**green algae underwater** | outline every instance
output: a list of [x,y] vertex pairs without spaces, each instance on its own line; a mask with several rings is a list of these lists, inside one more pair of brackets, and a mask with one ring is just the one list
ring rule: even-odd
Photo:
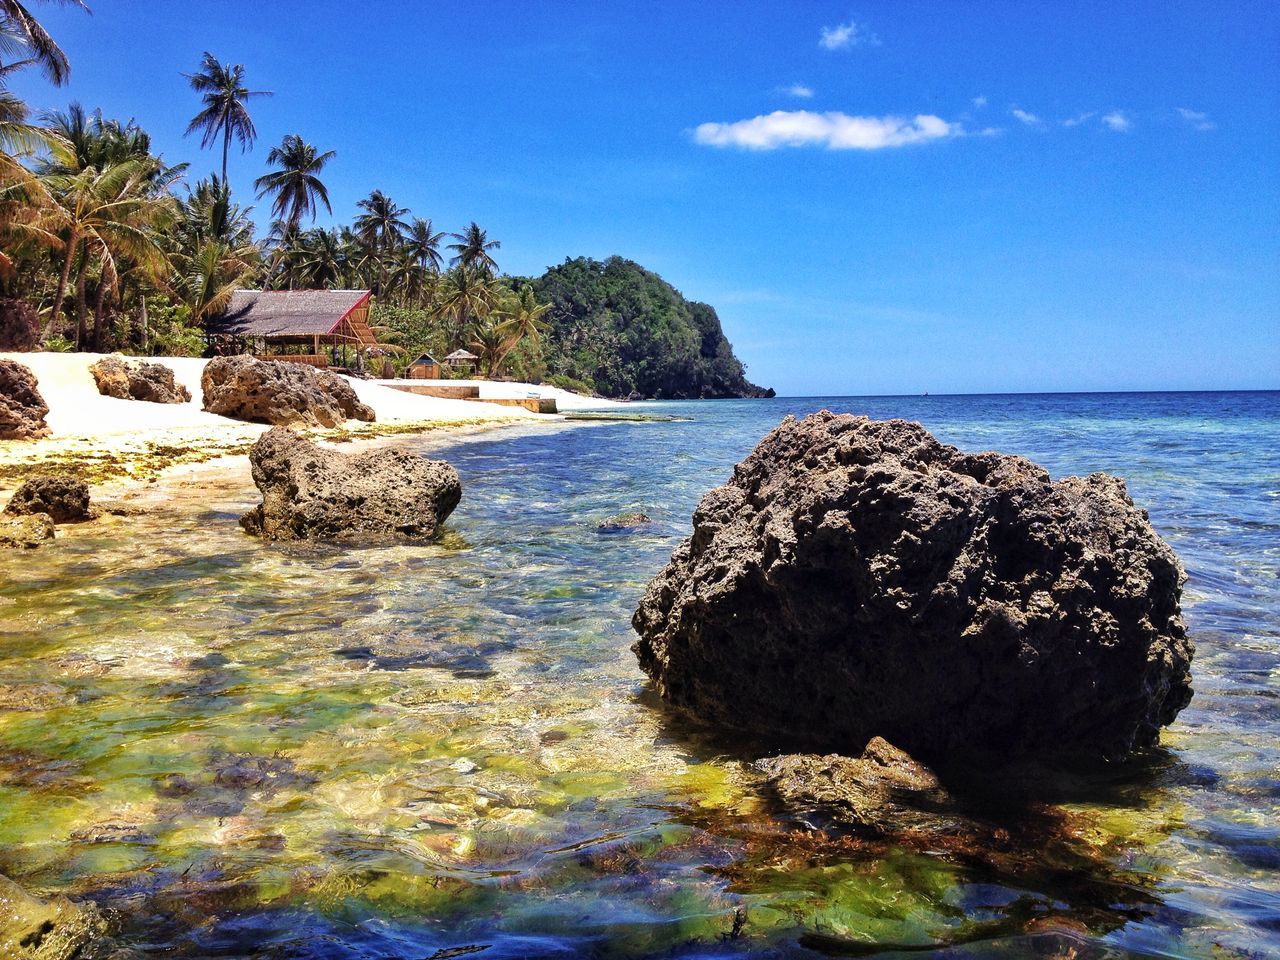
[[[350,550],[265,545],[242,534],[235,521],[256,499],[247,477],[211,479],[197,489],[159,484],[149,513],[60,529],[58,541],[32,553],[0,553],[0,871],[34,892],[98,904],[128,956],[291,958],[841,956],[1253,957],[1280,952],[1279,608],[1280,396],[1262,394],[1047,398],[881,398],[661,404],[658,419],[514,429],[433,449],[461,471],[465,497],[440,543]],[[650,697],[630,649],[634,602],[686,531],[693,506],[783,415],[825,408],[918,419],[948,443],[1028,454],[1058,474],[1107,469],[1120,474],[1189,567],[1186,617],[1198,645],[1195,700],[1151,757],[1059,785],[1053,804],[987,811],[984,836],[861,838],[786,818],[761,795],[745,765],[754,747],[690,727]],[[600,519],[643,509],[656,523],[625,535],[600,535]]]

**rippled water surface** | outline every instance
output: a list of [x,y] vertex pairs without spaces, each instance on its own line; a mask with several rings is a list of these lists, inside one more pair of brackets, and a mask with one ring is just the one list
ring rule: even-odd
[[[907,956],[1235,957],[1280,955],[1280,393],[769,400],[636,407],[687,421],[577,423],[483,435],[440,449],[464,477],[465,496],[441,544],[344,551],[271,547],[240,534],[235,519],[254,499],[246,477],[138,516],[62,530],[58,541],[33,553],[0,553],[0,871],[33,889],[92,899],[114,911],[123,941],[148,956],[365,958],[888,954]],[[1006,841],[976,853],[796,832],[755,794],[733,749],[668,717],[648,696],[631,652],[629,617],[643,587],[686,533],[694,504],[784,416],[821,408],[918,419],[948,443],[1027,454],[1058,475],[1106,470],[1120,474],[1189,569],[1185,614],[1197,646],[1195,697],[1153,758],[1072,784],[1038,823],[1009,822]],[[600,535],[598,520],[639,509],[657,521],[639,534]]]

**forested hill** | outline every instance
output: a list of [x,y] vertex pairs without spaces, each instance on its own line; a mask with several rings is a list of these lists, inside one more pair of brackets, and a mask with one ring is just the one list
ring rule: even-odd
[[551,323],[544,347],[548,371],[553,377],[574,380],[604,396],[670,399],[773,396],[773,391],[751,384],[724,333],[715,310],[707,304],[688,301],[666,281],[632,261],[614,255],[603,262],[588,258],[568,259],[531,282],[539,300],[552,306],[545,318]]

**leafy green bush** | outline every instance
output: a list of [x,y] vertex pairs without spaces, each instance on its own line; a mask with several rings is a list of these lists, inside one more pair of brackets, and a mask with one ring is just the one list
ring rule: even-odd
[[43,344],[43,349],[50,352],[66,353],[74,350],[74,343],[62,335],[55,334],[46,338]]

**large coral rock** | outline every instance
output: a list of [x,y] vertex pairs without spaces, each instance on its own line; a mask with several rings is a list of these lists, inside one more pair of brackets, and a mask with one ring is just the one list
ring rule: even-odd
[[176,381],[172,369],[164,364],[146,362],[128,363],[118,356],[108,356],[89,367],[100,394],[116,398],[168,404],[189,402],[192,398],[189,389]]
[[55,537],[55,526],[51,517],[43,512],[22,516],[0,516],[0,548],[32,549]]
[[22,516],[42,513],[50,516],[55,523],[80,522],[95,519],[90,506],[90,495],[87,483],[71,477],[58,475],[36,475],[25,480],[13,494],[5,508],[4,514]]
[[17,439],[32,439],[46,436],[49,431],[45,418],[49,409],[39,391],[36,376],[28,367],[13,360],[0,359],[0,440]]
[[707,720],[800,739],[818,747],[856,755],[873,736],[882,736],[937,768],[979,754],[990,760],[1032,755],[1041,760],[1121,756],[1152,744],[1190,698],[1191,647],[1178,607],[1183,576],[1179,561],[1128,496],[1122,480],[1103,474],[1052,482],[1047,472],[1023,457],[966,453],[940,443],[918,424],[820,412],[798,422],[789,417],[736,469],[730,483],[707,493],[694,514],[694,532],[649,587],[632,621],[641,638],[633,648],[662,696]]
[[263,503],[242,517],[241,523],[247,532],[273,540],[315,540],[349,542],[374,542],[405,538],[431,538],[461,499],[461,481],[455,469],[446,462],[428,460],[403,450],[383,449],[348,455],[321,448],[285,428],[276,427],[254,443],[250,453],[253,478],[263,496]]
[[40,342],[41,325],[38,313],[34,305],[23,299],[3,298],[0,302],[0,351],[24,352],[34,350]]
[[205,367],[202,377],[203,407],[206,411],[241,420],[279,425],[306,425],[336,427],[351,419],[373,422],[376,417],[374,410],[360,401],[354,390],[341,376],[305,364],[274,361],[262,361],[249,356],[214,357]]

